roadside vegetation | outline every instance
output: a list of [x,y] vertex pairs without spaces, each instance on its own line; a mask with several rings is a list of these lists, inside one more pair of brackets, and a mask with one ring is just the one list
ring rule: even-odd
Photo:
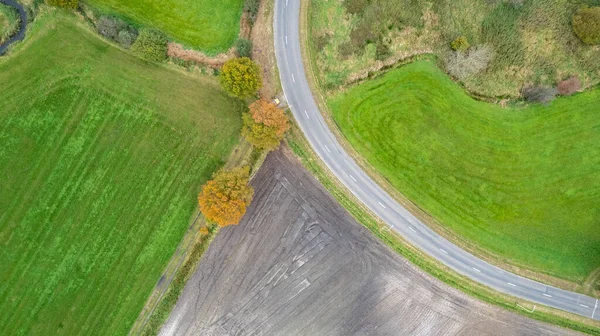
[[20,23],[20,19],[19,14],[14,7],[5,5],[0,2],[0,45],[6,41],[17,32]]
[[105,14],[115,15],[121,17],[134,24],[158,29],[163,32],[168,38],[181,43],[191,48],[198,49],[208,54],[213,55],[225,51],[231,47],[237,39],[240,28],[240,19],[244,5],[244,0],[130,0],[126,1],[118,0],[88,0],[89,5],[96,7]]
[[391,185],[463,240],[482,248],[513,264],[545,274],[581,283],[589,274],[600,266],[600,232],[597,228],[600,198],[600,121],[599,117],[600,89],[558,99],[549,105],[537,104],[507,108],[473,99],[431,61],[416,61],[336,95],[328,100],[334,119],[349,142]]
[[226,94],[214,78],[190,75],[171,66],[144,61],[106,43],[85,24],[66,12],[44,8],[29,29],[28,38],[13,49],[10,56],[0,59],[0,99],[3,103],[0,112],[0,172],[3,176],[0,197],[0,236],[4,245],[0,251],[1,277],[0,298],[0,330],[7,334],[127,334],[184,233],[197,206],[196,197],[201,185],[220,167],[239,138],[244,104]]
[[489,97],[518,98],[524,86],[555,87],[558,82],[573,76],[581,80],[584,89],[600,82],[599,46],[585,44],[598,40],[598,8],[586,8],[600,5],[597,0],[571,2],[555,0],[457,0],[452,1],[396,0],[369,1],[363,0],[324,0],[311,2],[310,19],[311,44],[318,69],[317,77],[320,85],[328,91],[334,91],[368,76],[369,72],[378,70],[414,55],[432,53],[438,56],[446,70],[463,83],[470,92]]

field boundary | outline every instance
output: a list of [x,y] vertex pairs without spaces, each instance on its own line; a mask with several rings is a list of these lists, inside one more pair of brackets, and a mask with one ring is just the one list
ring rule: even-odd
[[[303,61],[306,69],[306,77],[320,112],[330,129],[344,149],[367,174],[394,199],[434,231],[470,253],[489,263],[521,276],[567,290],[586,294],[583,284],[584,278],[578,279],[570,279],[560,278],[544,273],[543,270],[530,269],[530,267],[490,252],[458,235],[442,224],[392,186],[390,182],[378,173],[371,164],[364,159],[351,145],[333,118],[330,110],[326,103],[327,93],[323,90],[316,72],[316,54],[313,48],[310,26],[311,17],[309,11],[312,1],[306,1],[301,4],[300,30]],[[369,78],[377,77],[418,59],[424,58],[428,59],[432,58],[439,69],[438,59],[434,55],[426,54],[420,54],[408,58],[389,67],[373,73]],[[466,89],[467,94],[477,100],[481,100]],[[593,297],[598,298],[599,293],[594,293]],[[456,82],[450,75],[452,82]],[[460,86],[464,91],[465,87]]]

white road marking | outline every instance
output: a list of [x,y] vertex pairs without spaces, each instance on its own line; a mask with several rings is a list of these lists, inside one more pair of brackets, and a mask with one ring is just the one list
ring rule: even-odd
[[307,119],[311,119],[310,118],[306,110],[304,111],[306,116],[307,116]]
[[291,74],[292,80],[295,84],[295,79],[293,74]]
[[357,181],[353,176],[349,174],[350,178],[351,177],[356,183]]
[[448,252],[440,248],[440,251],[446,254],[448,254]]
[[288,0],[286,0],[286,8],[288,5]]
[[329,153],[331,153],[329,149],[325,144],[324,147]]
[[416,232],[416,231],[413,227],[409,227],[410,230],[414,232]]
[[285,43],[287,46],[288,42],[288,38],[286,34],[285,39]]
[[481,271],[479,269],[472,267],[472,269],[479,273],[481,273]]
[[385,209],[386,208],[385,205],[384,205],[380,202],[378,202],[380,206],[381,206]]
[[598,305],[598,299],[596,299],[596,301],[591,317],[593,320],[595,312]]
[[542,294],[547,297],[553,297],[551,295],[544,293]]
[[511,286],[516,287],[516,285],[512,283],[508,282],[506,283]]
[[589,308],[589,306],[581,304],[579,304],[580,306],[585,308]]

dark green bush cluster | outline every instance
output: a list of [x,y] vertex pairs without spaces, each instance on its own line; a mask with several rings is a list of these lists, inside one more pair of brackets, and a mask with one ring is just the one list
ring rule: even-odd
[[80,0],[47,0],[47,4],[53,6],[75,9],[78,7],[79,1]]
[[252,54],[252,41],[251,41],[247,39],[241,38],[236,41],[236,45],[235,46],[238,56],[239,57],[248,57],[250,58]]
[[131,47],[132,52],[142,58],[147,60],[159,62],[164,61],[167,57],[167,39],[165,35],[158,30],[145,28],[140,30],[139,35]]
[[96,24],[96,28],[98,33],[107,38],[120,44],[125,48],[130,48],[136,39],[138,34],[136,29],[130,26],[124,21],[118,18],[110,16],[101,16]]
[[583,42],[591,45],[600,44],[600,7],[594,7],[590,8],[583,8],[578,11],[573,17],[572,21],[573,29],[575,33],[581,40]]

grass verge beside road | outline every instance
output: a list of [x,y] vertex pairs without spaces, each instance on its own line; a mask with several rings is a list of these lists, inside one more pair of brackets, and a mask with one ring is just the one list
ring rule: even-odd
[[454,272],[408,244],[396,233],[388,229],[388,226],[381,222],[367,210],[328,171],[313,151],[297,126],[293,125],[286,138],[287,143],[293,151],[300,159],[302,163],[352,216],[392,249],[426,272],[447,284],[481,300],[532,318],[589,334],[600,335],[600,323],[596,321],[547,307],[537,306],[533,312],[520,308],[517,304],[528,309],[534,307],[532,303],[505,295],[474,282]]
[[243,103],[232,99],[223,92],[214,78],[189,75],[170,66],[145,62],[109,45],[73,16],[58,10],[49,10],[39,15],[29,29],[28,38],[15,47],[10,57],[0,59],[0,99],[3,103],[0,112],[0,172],[1,176],[0,213],[0,298],[0,330],[7,334],[126,334],[131,326],[184,233],[196,208],[196,198],[200,187],[216,169],[222,166],[239,138]]
[[243,10],[244,0],[130,0],[126,1],[118,0],[87,0],[89,4],[99,8],[103,12],[120,16],[130,20],[137,24],[160,29],[170,38],[185,45],[202,51],[210,55],[214,55],[229,49],[238,37],[240,26],[240,18]]

